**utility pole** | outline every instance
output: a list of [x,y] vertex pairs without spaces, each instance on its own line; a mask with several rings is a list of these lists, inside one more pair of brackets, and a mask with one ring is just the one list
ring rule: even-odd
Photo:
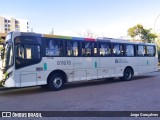
[[155,29],[156,25],[155,27],[157,21],[160,16],[160,13],[156,18],[154,22],[154,33],[156,33]]
[[51,34],[55,35],[54,34],[54,28],[52,28],[52,30]]
[[31,32],[33,32],[33,28],[31,28]]
[[[154,22],[154,34],[156,34],[156,23],[157,21],[160,16],[160,13],[156,18]],[[160,40],[156,41],[154,39],[154,43],[158,44],[156,43]]]

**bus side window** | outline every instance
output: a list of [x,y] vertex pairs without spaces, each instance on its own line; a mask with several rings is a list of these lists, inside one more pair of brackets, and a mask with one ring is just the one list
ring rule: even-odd
[[113,44],[113,55],[118,55],[119,56],[121,54],[120,45],[121,44]]
[[40,59],[40,46],[38,45],[24,45],[25,49],[25,55],[26,53],[25,57],[26,55],[25,59],[31,59],[36,60]]
[[155,53],[154,46],[146,46],[147,54],[147,56],[154,56]]
[[124,45],[122,44],[120,44],[120,55],[123,56],[124,54]]
[[85,46],[86,52],[86,56],[91,56],[92,46],[93,45],[89,42],[86,42]]
[[72,47],[73,51],[73,56],[79,56],[79,48],[78,50],[79,46],[77,41],[74,41],[73,44],[73,49]]
[[46,55],[49,56],[60,56],[60,50],[61,52],[60,47],[60,41],[52,39],[51,38],[48,42],[48,45],[46,45]]
[[73,51],[72,47],[73,49],[73,45],[72,41],[67,41],[67,45],[66,43],[67,47],[66,45],[67,51],[67,56],[73,56]]
[[111,55],[111,45],[108,43],[100,43],[100,56],[104,56]]
[[90,42],[82,42],[82,56],[91,56],[92,52],[92,47],[93,49],[92,44],[91,42]]
[[97,45],[96,43],[93,43],[93,56],[98,56],[98,52]]
[[138,49],[137,51],[138,53],[137,52],[138,56],[145,56],[145,46],[141,45],[138,45],[138,46],[137,50]]
[[100,48],[99,46],[100,52],[100,56],[104,56],[105,54],[105,45],[102,43],[100,43]]
[[40,59],[40,46],[38,45],[30,45],[32,44],[25,45],[17,44],[15,48],[15,51],[16,55],[15,53],[16,58],[21,59]]
[[79,54],[79,52],[78,47],[79,49],[78,42],[76,41],[67,41],[66,47],[67,51],[67,56],[78,56]]
[[127,57],[128,56],[134,56],[134,50],[135,52],[134,47],[134,45],[126,45],[125,52]]
[[25,59],[24,52],[24,46],[20,44],[17,44],[16,47],[16,57],[20,59]]

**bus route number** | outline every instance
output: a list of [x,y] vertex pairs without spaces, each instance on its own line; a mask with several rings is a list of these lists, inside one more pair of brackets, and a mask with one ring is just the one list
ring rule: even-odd
[[62,61],[57,61],[57,65],[71,65],[71,60],[60,60]]

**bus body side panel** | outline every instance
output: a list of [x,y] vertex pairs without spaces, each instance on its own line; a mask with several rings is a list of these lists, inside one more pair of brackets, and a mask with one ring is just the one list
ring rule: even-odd
[[115,76],[118,77],[122,77],[125,69],[127,67],[131,67],[136,75],[137,73],[137,58],[135,57],[115,57],[114,61],[115,63],[114,68],[115,66]]
[[114,59],[116,58],[110,57],[100,57],[99,60],[100,58],[99,63],[98,74],[98,78],[104,78],[111,77],[115,77],[115,73],[114,75],[115,71],[115,60]]
[[74,81],[84,80],[88,80],[97,79],[97,69],[99,62],[99,58],[97,57],[74,57]]
[[131,67],[133,69],[134,73],[134,75],[137,75],[138,74],[137,67],[137,57],[123,57],[119,60],[122,60],[120,62],[122,63],[120,63],[123,70],[124,71],[126,67]]
[[144,57],[142,58],[138,58],[139,67],[138,65],[139,69],[139,73],[146,73],[156,71],[158,71],[158,61],[156,60],[159,60],[155,57],[145,57],[147,58]]
[[[147,72],[149,71],[147,65],[148,67],[149,63],[148,57],[139,57],[137,58],[138,62],[138,74],[148,73]],[[150,63],[151,65],[151,60]]]
[[42,60],[44,61],[43,65],[44,63],[45,70],[44,70],[46,74],[47,77],[46,78],[47,81],[47,78],[52,71],[59,70],[64,71],[68,78],[68,81],[73,81],[73,57],[46,57]]
[[114,63],[115,73],[115,77],[119,77],[123,76],[123,72],[125,68],[125,66],[123,66],[123,64],[125,60],[123,57],[113,57],[116,59],[113,60],[115,64]]
[[155,62],[155,58],[153,57],[148,57],[147,60],[147,72],[151,72],[156,71]]
[[15,79],[16,83],[20,83],[20,86],[16,86],[18,87],[31,86],[32,86],[44,84],[48,83],[46,81],[46,77],[47,77],[44,71],[43,70],[43,64],[41,61],[40,63],[33,65],[32,65],[25,67],[15,70],[14,76],[15,74]]
[[154,57],[154,65],[155,71],[158,71],[158,57],[156,57],[158,56]]

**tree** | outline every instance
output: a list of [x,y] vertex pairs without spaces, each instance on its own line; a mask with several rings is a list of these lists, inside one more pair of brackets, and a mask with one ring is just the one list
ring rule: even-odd
[[4,43],[4,41],[0,36],[0,44]]
[[160,59],[160,38],[158,37],[157,36],[157,41],[156,41],[158,53],[158,59]]
[[94,38],[98,37],[98,34],[96,34],[90,30],[85,31],[87,32],[81,33],[77,33],[82,37],[90,38]]
[[157,38],[157,35],[153,33],[151,33],[151,29],[145,29],[142,25],[138,24],[137,25],[132,27],[128,29],[128,34],[130,37],[135,39],[136,38],[137,38],[145,42],[152,43],[150,42],[154,42],[155,38]]

